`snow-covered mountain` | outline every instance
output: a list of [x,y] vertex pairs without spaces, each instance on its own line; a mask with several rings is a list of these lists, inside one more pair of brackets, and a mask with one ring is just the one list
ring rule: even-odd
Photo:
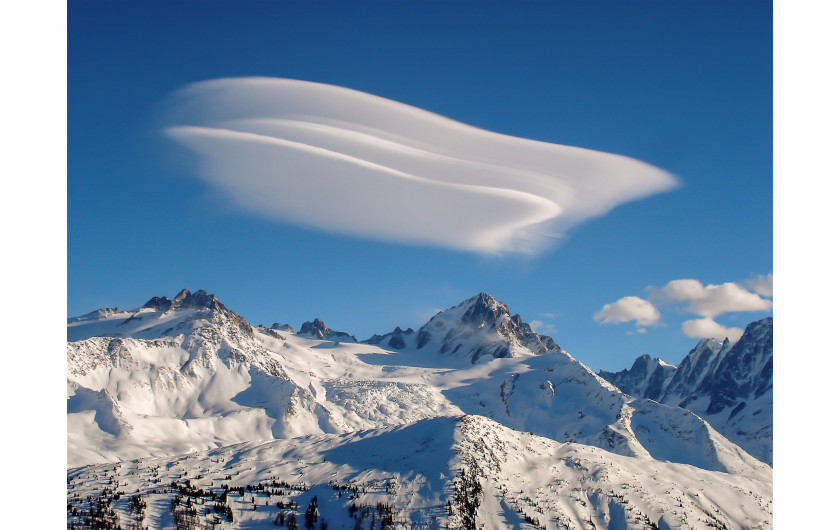
[[[417,331],[397,329],[359,343],[316,320],[295,334],[279,327],[252,326],[208,293],[183,291],[172,300],[156,297],[136,310],[104,309],[68,321],[68,462],[70,466],[101,465],[71,470],[68,494],[84,490],[81,477],[111,469],[145,473],[155,465],[158,480],[181,464],[189,477],[229,476],[227,486],[246,485],[270,479],[321,484],[366,484],[368,492],[378,491],[373,482],[391,477],[399,497],[370,497],[393,503],[408,527],[461,527],[463,514],[450,506],[467,460],[480,470],[483,508],[473,515],[488,528],[516,526],[533,516],[549,527],[578,527],[586,517],[596,527],[645,527],[641,521],[659,521],[659,528],[707,519],[760,527],[771,525],[771,470],[686,408],[627,395],[563,351],[549,337],[538,335],[504,304],[483,293],[439,313]],[[346,511],[351,499],[335,495],[340,489],[318,493],[318,498]],[[154,480],[139,477],[126,480],[153,496]],[[271,510],[255,509],[253,517],[240,514],[237,521],[266,518]],[[169,516],[162,512],[151,519],[163,529]],[[558,494],[567,500],[549,507],[546,500]],[[482,435],[465,436],[464,425],[474,426]],[[744,498],[737,508],[730,497],[736,493]],[[505,451],[485,445],[497,439]],[[731,395],[719,390],[721,403]],[[210,484],[221,487],[219,477]]]
[[629,394],[685,408],[698,414],[723,434],[762,461],[772,464],[773,364],[773,349],[772,316],[748,324],[742,337],[735,343],[710,339],[701,340],[676,368],[658,359],[652,359],[646,355],[640,356],[629,370],[613,373],[602,371],[598,374]]
[[411,328],[403,332],[398,326],[393,332],[383,335],[375,335],[363,342],[370,344],[398,349],[412,347],[418,350],[434,351],[458,358],[463,358],[475,363],[484,358],[508,358],[562,351],[550,337],[536,334],[517,314],[513,316],[507,306],[486,293],[481,293],[445,311],[439,312],[415,333]]

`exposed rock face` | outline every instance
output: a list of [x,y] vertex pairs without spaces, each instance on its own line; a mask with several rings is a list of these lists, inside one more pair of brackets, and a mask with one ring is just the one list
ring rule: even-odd
[[680,396],[686,397],[692,395],[698,388],[702,381],[716,370],[721,358],[732,345],[727,339],[722,343],[712,339],[705,339],[700,341],[680,364],[673,378],[657,399],[662,400],[667,397]]
[[487,324],[495,323],[499,317],[506,316],[510,317],[510,312],[507,306],[486,293],[480,293],[480,294],[468,300],[469,303],[466,309],[462,314],[460,320],[465,326],[480,327]]
[[333,330],[325,325],[324,322],[317,318],[312,321],[308,321],[303,323],[298,333],[299,335],[309,337],[325,340],[329,340],[341,342],[357,342],[355,337],[345,332]]
[[739,341],[723,356],[713,375],[704,379],[699,386],[697,393],[711,397],[705,413],[714,414],[752,399],[758,399],[768,392],[772,393],[773,376],[773,340],[772,317],[749,324]]

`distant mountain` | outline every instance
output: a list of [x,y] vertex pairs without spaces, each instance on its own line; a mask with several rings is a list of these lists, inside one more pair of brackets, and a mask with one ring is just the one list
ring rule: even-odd
[[772,464],[773,366],[773,327],[772,316],[748,324],[742,337],[734,344],[727,340],[720,342],[713,339],[702,339],[678,366],[674,367],[645,355],[638,358],[631,369],[613,373],[602,371],[598,374],[629,394],[688,409],[698,414],[718,430],[760,460]]
[[[482,293],[434,316],[417,331],[400,329],[357,343],[351,334],[333,331],[318,319],[303,325],[298,333],[251,325],[209,293],[183,291],[172,300],[160,296],[129,312],[110,307],[68,320],[68,464],[75,466],[117,461],[103,470],[123,470],[119,476],[168,507],[174,493],[152,493],[156,478],[127,478],[154,470],[171,483],[177,468],[197,484],[237,486],[265,480],[317,483],[324,513],[346,514],[352,498],[339,496],[325,477],[365,487],[365,502],[391,502],[410,521],[449,521],[450,527],[463,527],[462,513],[445,505],[458,499],[459,467],[479,469],[485,490],[477,521],[489,528],[516,526],[543,512],[573,528],[590,519],[600,525],[636,527],[648,519],[663,528],[681,526],[685,521],[718,520],[728,526],[768,526],[772,471],[688,409],[628,395],[570,356],[549,337],[538,335],[501,301]],[[740,385],[753,364],[719,362],[717,367],[732,366],[732,383],[709,390],[719,403],[739,403]],[[97,467],[70,471],[68,486],[78,492],[102,492],[97,479],[107,475]],[[540,498],[555,487],[568,500],[548,506]],[[541,470],[526,481],[521,471],[534,465]],[[715,495],[692,496],[701,489],[714,487]],[[304,498],[288,488],[285,500]],[[263,504],[251,511],[269,516]],[[626,490],[630,483],[642,484],[642,490]],[[116,506],[127,516],[129,507],[118,502]],[[168,524],[158,510],[156,524]],[[757,359],[761,351],[744,347]]]
[[289,324],[275,323],[271,325],[270,329],[294,334],[295,332],[294,328]]
[[414,330],[410,328],[403,330],[398,325],[392,332],[381,335],[375,335],[361,342],[378,346],[394,348],[398,350],[406,347],[408,342],[410,342],[415,336]]
[[637,358],[632,367],[615,373],[599,371],[600,376],[617,386],[624,392],[631,395],[648,399],[659,400],[663,394],[665,386],[671,381],[677,368],[658,358],[652,358],[646,354]]
[[320,319],[316,318],[314,320],[303,323],[297,335],[314,338],[322,340],[342,342],[357,342],[356,338],[345,332],[333,330],[325,325]]

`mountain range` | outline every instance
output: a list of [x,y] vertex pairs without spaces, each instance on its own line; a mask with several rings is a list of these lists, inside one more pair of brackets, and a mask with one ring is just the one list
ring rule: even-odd
[[677,367],[643,356],[627,371],[597,374],[485,292],[435,315],[417,331],[401,328],[361,341],[314,318],[296,331],[286,324],[252,325],[205,291],[182,291],[173,299],[154,297],[136,309],[105,308],[67,321],[68,526],[83,525],[86,517],[156,528],[215,526],[237,528],[312,523],[337,528],[530,528],[764,528],[772,526],[772,382],[772,318],[751,324],[737,343],[702,341]]
[[759,459],[772,465],[772,430],[773,404],[772,399],[773,335],[772,316],[748,324],[742,337],[735,343],[710,339],[702,340],[676,367],[646,355],[638,357],[630,369],[615,373],[600,371],[599,375],[630,395],[653,400],[691,410],[708,422],[720,432]]

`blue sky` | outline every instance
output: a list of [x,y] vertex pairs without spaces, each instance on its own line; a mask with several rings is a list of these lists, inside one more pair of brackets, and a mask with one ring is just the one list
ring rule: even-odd
[[[772,11],[770,2],[504,3],[256,3],[73,2],[68,5],[68,49],[67,312],[70,317],[104,306],[136,307],[155,294],[172,296],[182,287],[208,290],[253,323],[289,322],[296,327],[317,315],[329,325],[362,338],[400,326],[418,327],[432,314],[483,290],[496,296],[527,321],[537,321],[564,348],[594,369],[620,370],[643,352],[677,363],[698,340],[685,335],[682,322],[711,314],[721,326],[738,327],[770,313],[770,309],[726,311],[728,299],[710,313],[656,301],[661,316],[654,325],[595,322],[594,313],[626,296],[648,299],[674,279],[695,279],[703,286],[746,281],[772,272]],[[650,163],[679,177],[680,188],[620,206],[571,230],[563,243],[536,256],[488,256],[469,252],[356,238],[281,223],[233,206],[229,197],[190,172],[186,153],[162,134],[159,112],[165,99],[185,85],[203,80],[243,76],[267,76],[329,83],[392,99],[494,132],[624,155]]]

